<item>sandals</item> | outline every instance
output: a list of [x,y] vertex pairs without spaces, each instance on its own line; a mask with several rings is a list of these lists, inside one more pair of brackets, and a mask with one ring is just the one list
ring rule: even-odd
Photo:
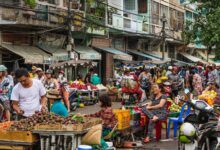
[[147,137],[144,139],[144,143],[148,143],[152,140],[148,137]]

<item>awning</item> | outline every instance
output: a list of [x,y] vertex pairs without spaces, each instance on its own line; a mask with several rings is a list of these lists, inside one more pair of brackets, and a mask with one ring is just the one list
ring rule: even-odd
[[39,47],[44,50],[52,54],[53,58],[52,57],[53,61],[65,61],[69,60],[68,54],[67,50],[61,48],[53,47],[41,44],[38,44],[38,48]]
[[76,52],[78,52],[80,57],[79,58],[83,60],[101,60],[101,54],[96,51],[93,49],[89,47],[81,46],[76,46],[75,49]]
[[[198,50],[196,51],[202,58],[207,60],[207,55],[201,51]],[[213,62],[210,58],[209,61],[210,63],[214,63],[214,60]]]
[[201,59],[186,53],[182,53],[184,52],[180,53],[182,56],[189,60],[193,62],[201,62],[205,64],[207,63],[207,62]]
[[18,45],[6,44],[2,43],[0,46],[12,52],[13,53],[18,55],[24,58],[25,59],[25,63],[34,64],[42,64],[46,63],[51,55],[50,55],[42,50],[38,48],[33,46],[23,45]]
[[155,60],[159,60],[159,59],[151,56],[147,54],[145,54],[141,52],[134,50],[128,50],[128,52],[129,52],[136,55],[144,57],[148,59]]
[[145,53],[157,59],[162,59],[162,56],[160,56],[156,54],[149,52],[146,51]]
[[69,60],[71,61],[66,61],[52,64],[51,66],[50,64],[50,68],[54,68],[53,69],[57,68],[61,68],[65,66],[73,66],[82,65],[80,66],[87,65],[95,66],[98,64],[96,62],[92,62],[88,60],[76,60],[78,61],[74,60]]
[[99,50],[114,54],[113,58],[115,59],[131,61],[132,60],[132,56],[123,52],[119,50],[117,50],[113,48],[99,47],[94,47],[97,48]]

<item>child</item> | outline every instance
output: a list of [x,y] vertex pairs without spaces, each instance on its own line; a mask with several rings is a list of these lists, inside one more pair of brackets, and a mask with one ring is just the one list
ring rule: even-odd
[[52,112],[63,117],[67,117],[68,115],[68,111],[64,104],[63,104],[61,95],[59,91],[57,90],[50,90],[49,92],[48,90],[47,98],[50,100],[54,101],[52,106],[51,108],[51,112]]
[[110,100],[108,95],[106,94],[102,94],[104,95],[100,96],[100,104],[101,110],[98,112],[94,114],[90,115],[90,116],[94,117],[98,117],[102,119],[103,123],[103,136],[105,136],[110,132],[105,132],[107,131],[111,131],[111,129],[113,129],[117,123],[117,121],[113,112],[112,108],[112,104]]

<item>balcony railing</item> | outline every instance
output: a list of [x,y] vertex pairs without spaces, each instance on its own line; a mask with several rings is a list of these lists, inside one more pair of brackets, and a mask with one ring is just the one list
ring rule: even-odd
[[[22,5],[19,0],[15,3],[18,6],[12,5],[13,3],[8,2],[4,2],[0,0],[0,7],[1,11],[0,18],[0,24],[2,24],[5,22],[9,23],[13,20],[13,24],[22,24],[38,26],[45,26],[52,27],[59,26],[65,24],[65,23],[67,16],[67,10],[65,9],[54,6],[45,5],[41,4],[37,4],[37,6],[33,9],[23,6]],[[81,11],[77,10],[75,10],[75,16],[74,15],[73,18],[73,26],[83,26],[84,24],[81,20],[83,19],[78,17],[75,17],[81,15],[79,16],[85,17],[85,13]]]

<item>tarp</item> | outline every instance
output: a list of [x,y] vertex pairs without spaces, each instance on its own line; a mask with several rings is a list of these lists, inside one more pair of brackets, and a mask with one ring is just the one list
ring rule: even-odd
[[199,58],[186,53],[182,53],[184,52],[180,53],[182,56],[189,60],[193,62],[201,62],[205,64],[207,64],[207,62]]
[[0,46],[15,54],[16,54],[24,58],[25,62],[25,63],[30,64],[43,64],[48,60],[51,55],[38,48],[38,47],[26,45],[15,45],[2,43]]
[[101,60],[101,54],[96,51],[93,49],[89,47],[81,46],[76,46],[75,49],[75,51],[79,53],[80,57],[80,59],[87,60]]
[[129,49],[128,52],[136,55],[141,56],[148,59],[153,60],[158,60],[160,59],[150,56],[152,55],[145,54],[145,53],[134,50]]
[[96,49],[107,52],[108,53],[114,54],[113,58],[115,59],[127,61],[131,61],[132,60],[132,56],[126,53],[116,49],[107,47],[95,47]]

